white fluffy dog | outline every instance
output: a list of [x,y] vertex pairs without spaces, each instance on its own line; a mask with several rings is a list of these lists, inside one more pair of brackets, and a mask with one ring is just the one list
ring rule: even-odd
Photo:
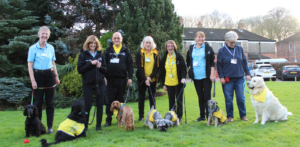
[[294,115],[290,112],[288,112],[287,108],[285,108],[273,94],[266,86],[264,81],[263,78],[259,77],[253,77],[247,84],[250,89],[251,98],[251,102],[255,110],[256,115],[256,119],[254,122],[254,124],[259,122],[259,118],[261,117],[261,124],[264,125],[266,121],[275,121],[275,122],[287,120],[287,115]]

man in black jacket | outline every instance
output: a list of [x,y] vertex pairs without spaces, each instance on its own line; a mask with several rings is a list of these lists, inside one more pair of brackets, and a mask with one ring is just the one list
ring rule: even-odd
[[106,101],[106,115],[107,113],[106,123],[103,127],[110,126],[111,124],[113,112],[110,111],[110,104],[115,100],[117,100],[121,102],[121,103],[124,102],[124,96],[125,92],[127,75],[128,75],[128,79],[127,84],[129,87],[132,83],[133,69],[133,62],[132,57],[130,51],[127,47],[123,46],[122,47],[122,42],[123,38],[120,32],[115,32],[112,37],[112,39],[113,45],[110,46],[105,50],[104,54],[107,65],[108,72],[106,77],[107,79]]

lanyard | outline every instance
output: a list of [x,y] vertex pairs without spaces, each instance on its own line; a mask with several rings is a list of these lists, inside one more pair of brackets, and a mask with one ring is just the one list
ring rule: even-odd
[[119,54],[120,55],[121,52],[121,50],[118,54],[114,53],[116,56],[117,59]]
[[169,61],[170,55],[168,58],[168,63],[172,74],[172,72],[173,62],[175,54],[174,52],[172,59],[172,63],[170,67],[170,63]]
[[94,52],[94,55],[90,50],[89,52],[93,57],[94,59],[97,54],[97,51]]
[[225,46],[225,47],[228,51],[233,57],[234,59],[235,51],[235,47],[234,50],[233,54],[231,53],[229,49],[228,49],[226,45]]

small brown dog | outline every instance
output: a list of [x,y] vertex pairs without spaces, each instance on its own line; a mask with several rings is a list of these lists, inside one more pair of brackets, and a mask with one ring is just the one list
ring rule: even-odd
[[125,129],[127,132],[129,128],[133,130],[135,130],[134,123],[134,115],[132,110],[129,106],[125,106],[121,105],[119,101],[113,101],[111,105],[110,110],[111,111],[113,112],[114,109],[117,109],[118,111],[117,118],[119,127],[121,128],[122,127],[122,123],[124,124],[125,128]]

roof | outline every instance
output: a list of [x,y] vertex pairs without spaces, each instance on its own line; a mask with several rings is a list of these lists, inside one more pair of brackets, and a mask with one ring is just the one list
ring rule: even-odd
[[184,28],[184,33],[185,37],[183,37],[183,40],[194,40],[195,36],[195,33],[199,31],[203,31],[205,34],[205,40],[208,41],[225,41],[224,37],[227,32],[231,31],[235,31],[238,35],[239,36],[238,40],[258,41],[267,42],[277,42],[274,40],[272,40],[261,36],[253,33],[246,30],[241,31],[238,29],[228,29],[210,28]]
[[296,33],[295,34],[291,36],[286,38],[276,44],[288,43],[293,42],[297,42],[298,41],[299,43],[300,39],[300,32]]
[[248,59],[252,60],[257,59],[269,59],[271,58],[263,55],[261,55],[257,53],[248,53]]

